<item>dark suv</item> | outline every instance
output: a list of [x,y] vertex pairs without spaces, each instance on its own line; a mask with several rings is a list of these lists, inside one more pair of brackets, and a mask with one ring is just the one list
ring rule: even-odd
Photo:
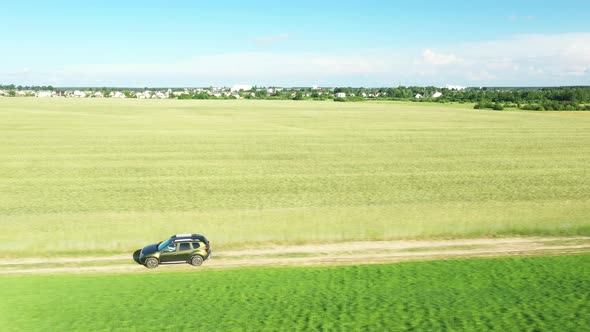
[[167,264],[188,263],[194,266],[200,266],[203,262],[211,257],[212,253],[209,242],[203,235],[193,234],[177,234],[164,241],[144,247],[141,251],[139,257],[139,261],[148,268],[155,268],[160,264]]

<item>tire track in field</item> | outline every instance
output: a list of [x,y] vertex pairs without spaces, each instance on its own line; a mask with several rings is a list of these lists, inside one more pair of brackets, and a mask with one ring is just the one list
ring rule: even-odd
[[323,244],[288,245],[278,245],[262,248],[246,248],[239,250],[215,251],[212,259],[205,262],[202,267],[196,268],[186,264],[161,266],[154,270],[149,270],[133,261],[131,255],[106,256],[5,259],[0,262],[0,274],[41,274],[64,273],[68,274],[91,273],[153,273],[181,271],[193,271],[229,268],[285,266],[312,266],[392,263],[406,261],[431,260],[457,258],[544,255],[552,255],[578,253],[590,253],[590,237],[538,237],[534,238],[494,238],[439,240],[364,241]]

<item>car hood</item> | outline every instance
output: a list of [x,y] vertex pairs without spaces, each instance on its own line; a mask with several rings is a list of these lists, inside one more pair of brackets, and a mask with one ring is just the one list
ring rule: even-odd
[[148,255],[154,253],[158,251],[158,244],[152,244],[147,246],[142,249],[142,253],[145,255]]

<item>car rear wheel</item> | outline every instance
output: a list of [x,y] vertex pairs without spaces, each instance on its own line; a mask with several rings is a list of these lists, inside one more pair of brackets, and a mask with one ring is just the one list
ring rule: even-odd
[[145,265],[147,268],[151,268],[152,269],[158,267],[159,263],[157,259],[152,257],[146,260]]
[[196,256],[191,257],[190,262],[190,264],[194,266],[198,266],[202,265],[203,261],[204,261],[202,256],[198,255],[194,255]]

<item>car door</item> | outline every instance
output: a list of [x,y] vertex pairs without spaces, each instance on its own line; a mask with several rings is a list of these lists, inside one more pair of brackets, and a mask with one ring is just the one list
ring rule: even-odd
[[160,262],[162,263],[166,263],[173,262],[177,260],[178,244],[176,243],[171,243],[163,249],[162,250],[160,254]]
[[181,242],[180,244],[179,242],[179,247],[177,256],[178,260],[184,261],[187,262],[189,258],[191,253],[193,252],[190,242]]

